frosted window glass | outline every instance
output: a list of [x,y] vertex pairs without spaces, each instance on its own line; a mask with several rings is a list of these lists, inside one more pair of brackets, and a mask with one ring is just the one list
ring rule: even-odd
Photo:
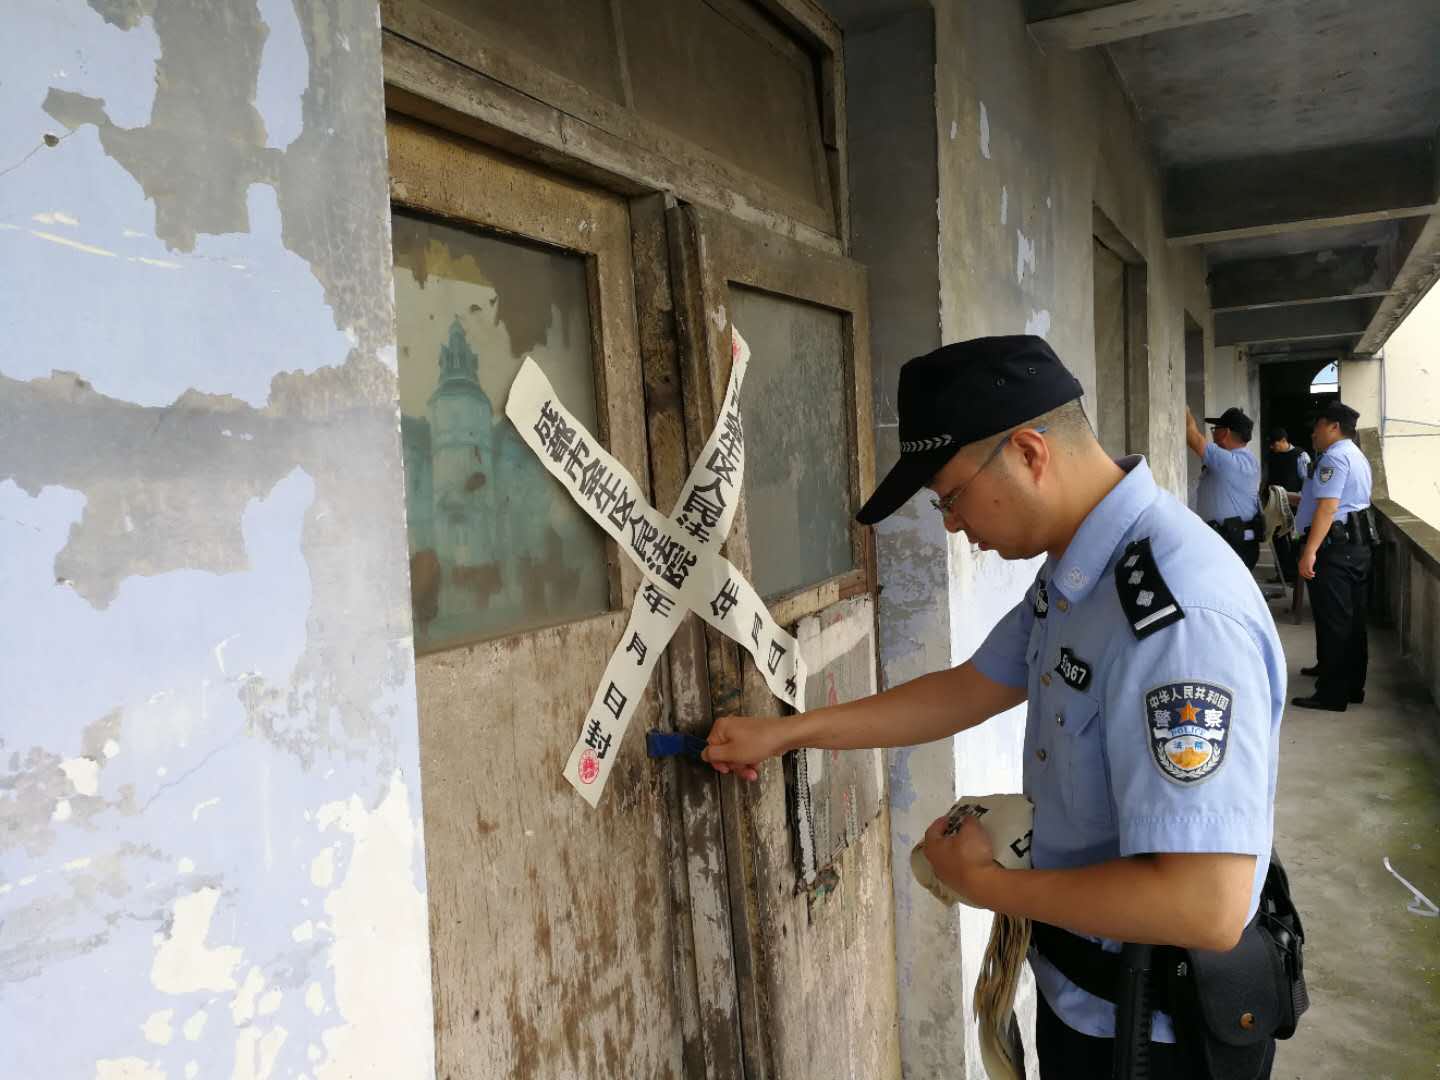
[[823,581],[854,568],[850,528],[852,511],[843,316],[832,310],[733,285],[729,289],[735,325],[751,346],[753,357],[741,395],[746,447],[745,492],[754,584],[762,596],[775,596]]
[[393,219],[399,369],[413,610],[417,651],[583,618],[610,607],[605,537],[547,472],[503,413],[508,390],[524,356],[531,355],[547,374],[564,404],[593,432],[597,418],[586,268],[583,258],[507,240],[396,212]]

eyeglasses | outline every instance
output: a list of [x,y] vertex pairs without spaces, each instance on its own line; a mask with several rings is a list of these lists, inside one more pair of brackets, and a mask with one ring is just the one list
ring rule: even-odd
[[[999,440],[979,467],[965,483],[943,498],[931,498],[931,505],[944,516],[947,516],[973,482],[1001,453],[1015,433],[1013,432]],[[1044,434],[1047,430],[1046,425],[1028,429],[1038,434]]]

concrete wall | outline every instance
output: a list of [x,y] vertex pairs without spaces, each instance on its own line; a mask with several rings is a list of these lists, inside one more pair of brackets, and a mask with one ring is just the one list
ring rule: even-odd
[[374,6],[335,0],[226,0],[190,5],[139,0],[26,0],[7,6],[7,66],[0,93],[0,475],[0,1001],[6,1076],[114,1080],[208,1077],[430,1078],[432,1022],[393,327],[378,22]]
[[[1440,289],[1432,289],[1403,321],[1385,344],[1377,417],[1383,417],[1383,454],[1392,498],[1423,521],[1440,528],[1440,472],[1434,465],[1440,457]],[[1350,401],[1350,384],[1342,368],[1342,397]],[[1362,424],[1369,426],[1379,421],[1362,417]]]
[[1237,406],[1256,422],[1256,430],[1248,447],[1262,461],[1266,449],[1265,436],[1269,424],[1261,414],[1261,398],[1258,366],[1248,360],[1243,349],[1232,346],[1223,346],[1207,351],[1204,396],[1204,416],[1218,416],[1228,407]]
[[[869,268],[877,475],[884,475],[899,456],[895,392],[904,361],[940,346],[937,207],[938,187],[934,73],[934,13],[927,2],[888,11],[880,20],[848,24],[845,35],[851,203],[854,256]],[[891,845],[897,871],[893,877],[901,1061],[905,1077],[953,1076],[965,1038],[965,988],[958,963],[960,912],[936,903],[907,870],[908,854],[955,788],[955,762],[949,743],[895,750],[887,754],[891,795]],[[948,545],[939,517],[919,498],[877,528],[879,656],[883,686],[895,686],[951,663]]]
[[1099,52],[1043,52],[1027,34],[1019,0],[944,0],[938,4],[937,120],[941,150],[942,337],[948,340],[989,333],[1042,332],[1085,385],[1088,403],[1095,399],[1095,340],[1091,291],[1092,211],[1097,207],[1144,260],[1148,270],[1149,438],[1151,465],[1161,483],[1173,491],[1184,492],[1184,313],[1188,310],[1202,327],[1209,352],[1213,335],[1203,261],[1197,252],[1165,244],[1158,175],[1143,146],[1141,129],[1123,90]]

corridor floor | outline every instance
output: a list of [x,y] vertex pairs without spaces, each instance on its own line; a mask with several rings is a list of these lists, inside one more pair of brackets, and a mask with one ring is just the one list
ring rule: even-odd
[[[1307,929],[1306,967],[1312,1004],[1295,1038],[1280,1044],[1273,1076],[1278,1080],[1414,1080],[1440,1077],[1440,918],[1423,918],[1406,910],[1412,894],[1383,867],[1383,858],[1425,895],[1440,903],[1440,714],[1397,654],[1397,639],[1387,630],[1371,629],[1368,700],[1342,714],[1289,708],[1282,725],[1276,839]],[[1290,697],[1309,693],[1314,681],[1299,675],[1299,668],[1314,661],[1314,628],[1308,621],[1296,627],[1277,601],[1273,605],[1288,660]]]

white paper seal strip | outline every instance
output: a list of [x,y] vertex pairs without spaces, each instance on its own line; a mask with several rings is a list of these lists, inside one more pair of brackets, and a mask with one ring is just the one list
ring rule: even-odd
[[737,332],[732,335],[732,371],[722,414],[689,477],[671,519],[665,519],[643,499],[643,488],[561,404],[539,366],[527,357],[512,385],[505,413],[544,465],[646,575],[622,639],[611,658],[564,774],[592,806],[598,804],[623,735],[655,664],[688,609],[747,649],[773,694],[798,709],[802,708],[806,671],[796,640],[777,625],[753,588],[719,552],[732,521],[742,488],[745,453],[738,394],[750,352]]

